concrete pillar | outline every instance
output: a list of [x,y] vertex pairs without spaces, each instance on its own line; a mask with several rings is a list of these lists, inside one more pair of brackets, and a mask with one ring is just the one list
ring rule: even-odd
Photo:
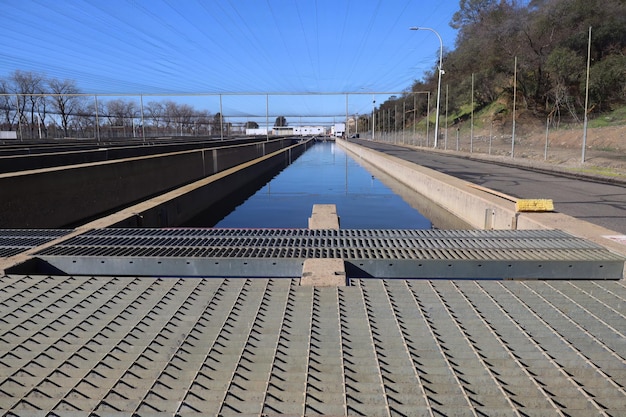
[[[344,260],[335,258],[316,258],[305,260],[303,266],[300,285],[305,286],[344,286],[349,285],[348,280],[346,276]],[[333,204],[314,204],[312,214],[308,221],[309,229],[339,229],[339,219],[336,212],[336,206]]]
[[304,263],[300,283],[301,286],[345,286],[349,284],[346,276],[344,261],[343,259],[306,259]]
[[336,207],[334,204],[314,204],[312,212],[312,216],[308,220],[308,229],[333,229],[335,230],[339,229],[339,217],[337,216]]

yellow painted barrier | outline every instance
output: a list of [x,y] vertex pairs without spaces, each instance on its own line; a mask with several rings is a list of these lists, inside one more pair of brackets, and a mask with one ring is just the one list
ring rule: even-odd
[[518,199],[515,204],[516,212],[541,212],[554,211],[554,207],[552,199]]
[[515,202],[515,206],[516,212],[549,212],[554,210],[553,200],[549,199],[518,199],[512,196],[474,184],[468,183],[468,186],[513,202]]

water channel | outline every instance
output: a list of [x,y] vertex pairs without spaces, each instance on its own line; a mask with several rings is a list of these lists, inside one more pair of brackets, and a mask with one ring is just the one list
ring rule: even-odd
[[306,228],[314,204],[335,204],[339,215],[341,228],[359,229],[363,228],[380,229],[425,229],[433,227],[432,222],[404,199],[395,193],[376,176],[366,169],[339,146],[332,142],[323,142],[313,146],[270,180],[241,198],[234,210],[230,207],[227,214],[220,219],[210,218],[215,216],[201,216],[186,226],[241,228]]

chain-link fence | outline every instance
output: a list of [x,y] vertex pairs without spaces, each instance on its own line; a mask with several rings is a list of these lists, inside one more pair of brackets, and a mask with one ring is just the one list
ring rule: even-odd
[[[512,132],[491,126],[487,128],[473,129],[469,126],[445,128],[440,132],[437,149],[458,152],[470,155],[488,155],[496,158],[534,161],[571,166],[580,165],[594,166],[598,169],[605,168],[626,171],[626,126],[622,125],[590,128],[585,131],[582,123],[559,128],[551,128],[548,123],[543,129],[536,126],[526,126],[518,124],[518,130],[522,132],[516,134],[514,139]],[[378,130],[374,132],[374,140],[395,144],[431,148],[435,147],[434,132],[430,126],[430,133],[423,127],[419,130],[409,128],[396,131]],[[361,137],[372,139],[372,133],[370,132]]]
[[0,94],[0,131],[15,133],[4,137],[24,141],[75,138],[79,139],[134,138],[202,136],[223,137],[251,134],[261,135],[308,134],[312,133],[343,136],[358,129],[358,123],[364,127],[369,125],[369,114],[373,112],[376,95],[391,96],[392,92],[351,93],[244,93],[165,95],[131,94],[118,96],[82,94]]
[[508,158],[540,160],[559,163],[588,163],[609,167],[626,164],[626,126],[614,126],[584,129],[582,123],[557,127],[550,119],[543,126],[534,118],[519,116],[514,125],[512,118],[493,120],[449,120],[443,109],[438,120],[430,92],[359,92],[348,93],[263,93],[156,95],[140,94],[119,96],[82,94],[0,94],[0,129],[3,133],[0,141],[26,141],[53,140],[69,138],[102,140],[112,138],[133,140],[160,137],[208,137],[219,138],[247,135],[310,135],[373,139],[391,143]]

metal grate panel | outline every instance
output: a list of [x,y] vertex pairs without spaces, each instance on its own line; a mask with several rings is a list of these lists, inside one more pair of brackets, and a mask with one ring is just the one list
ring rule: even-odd
[[303,260],[313,258],[334,258],[346,260],[351,275],[359,277],[437,278],[622,278],[624,259],[593,243],[557,230],[526,230],[522,231],[500,230],[390,230],[352,229],[330,230],[288,229],[101,229],[91,231],[40,251],[35,255],[68,274],[90,275],[99,274],[176,276],[294,277],[300,275]]
[[549,250],[560,256],[567,252],[592,258],[595,252],[605,252],[603,248],[591,242],[571,236],[561,231],[453,231],[431,230],[368,230],[354,229],[332,230],[284,229],[99,229],[73,238],[38,253],[43,256],[132,256],[165,257],[247,257],[264,258],[287,257],[310,258],[325,257],[351,259],[355,258],[380,259],[459,259],[458,251],[464,252],[463,258],[470,259],[474,252],[476,259],[482,259],[481,254],[491,252],[491,256],[497,256],[498,251],[504,260],[514,254],[518,257],[530,259]]
[[43,244],[51,241],[57,238],[68,234],[71,230],[63,229],[0,229],[0,257],[10,257]]

